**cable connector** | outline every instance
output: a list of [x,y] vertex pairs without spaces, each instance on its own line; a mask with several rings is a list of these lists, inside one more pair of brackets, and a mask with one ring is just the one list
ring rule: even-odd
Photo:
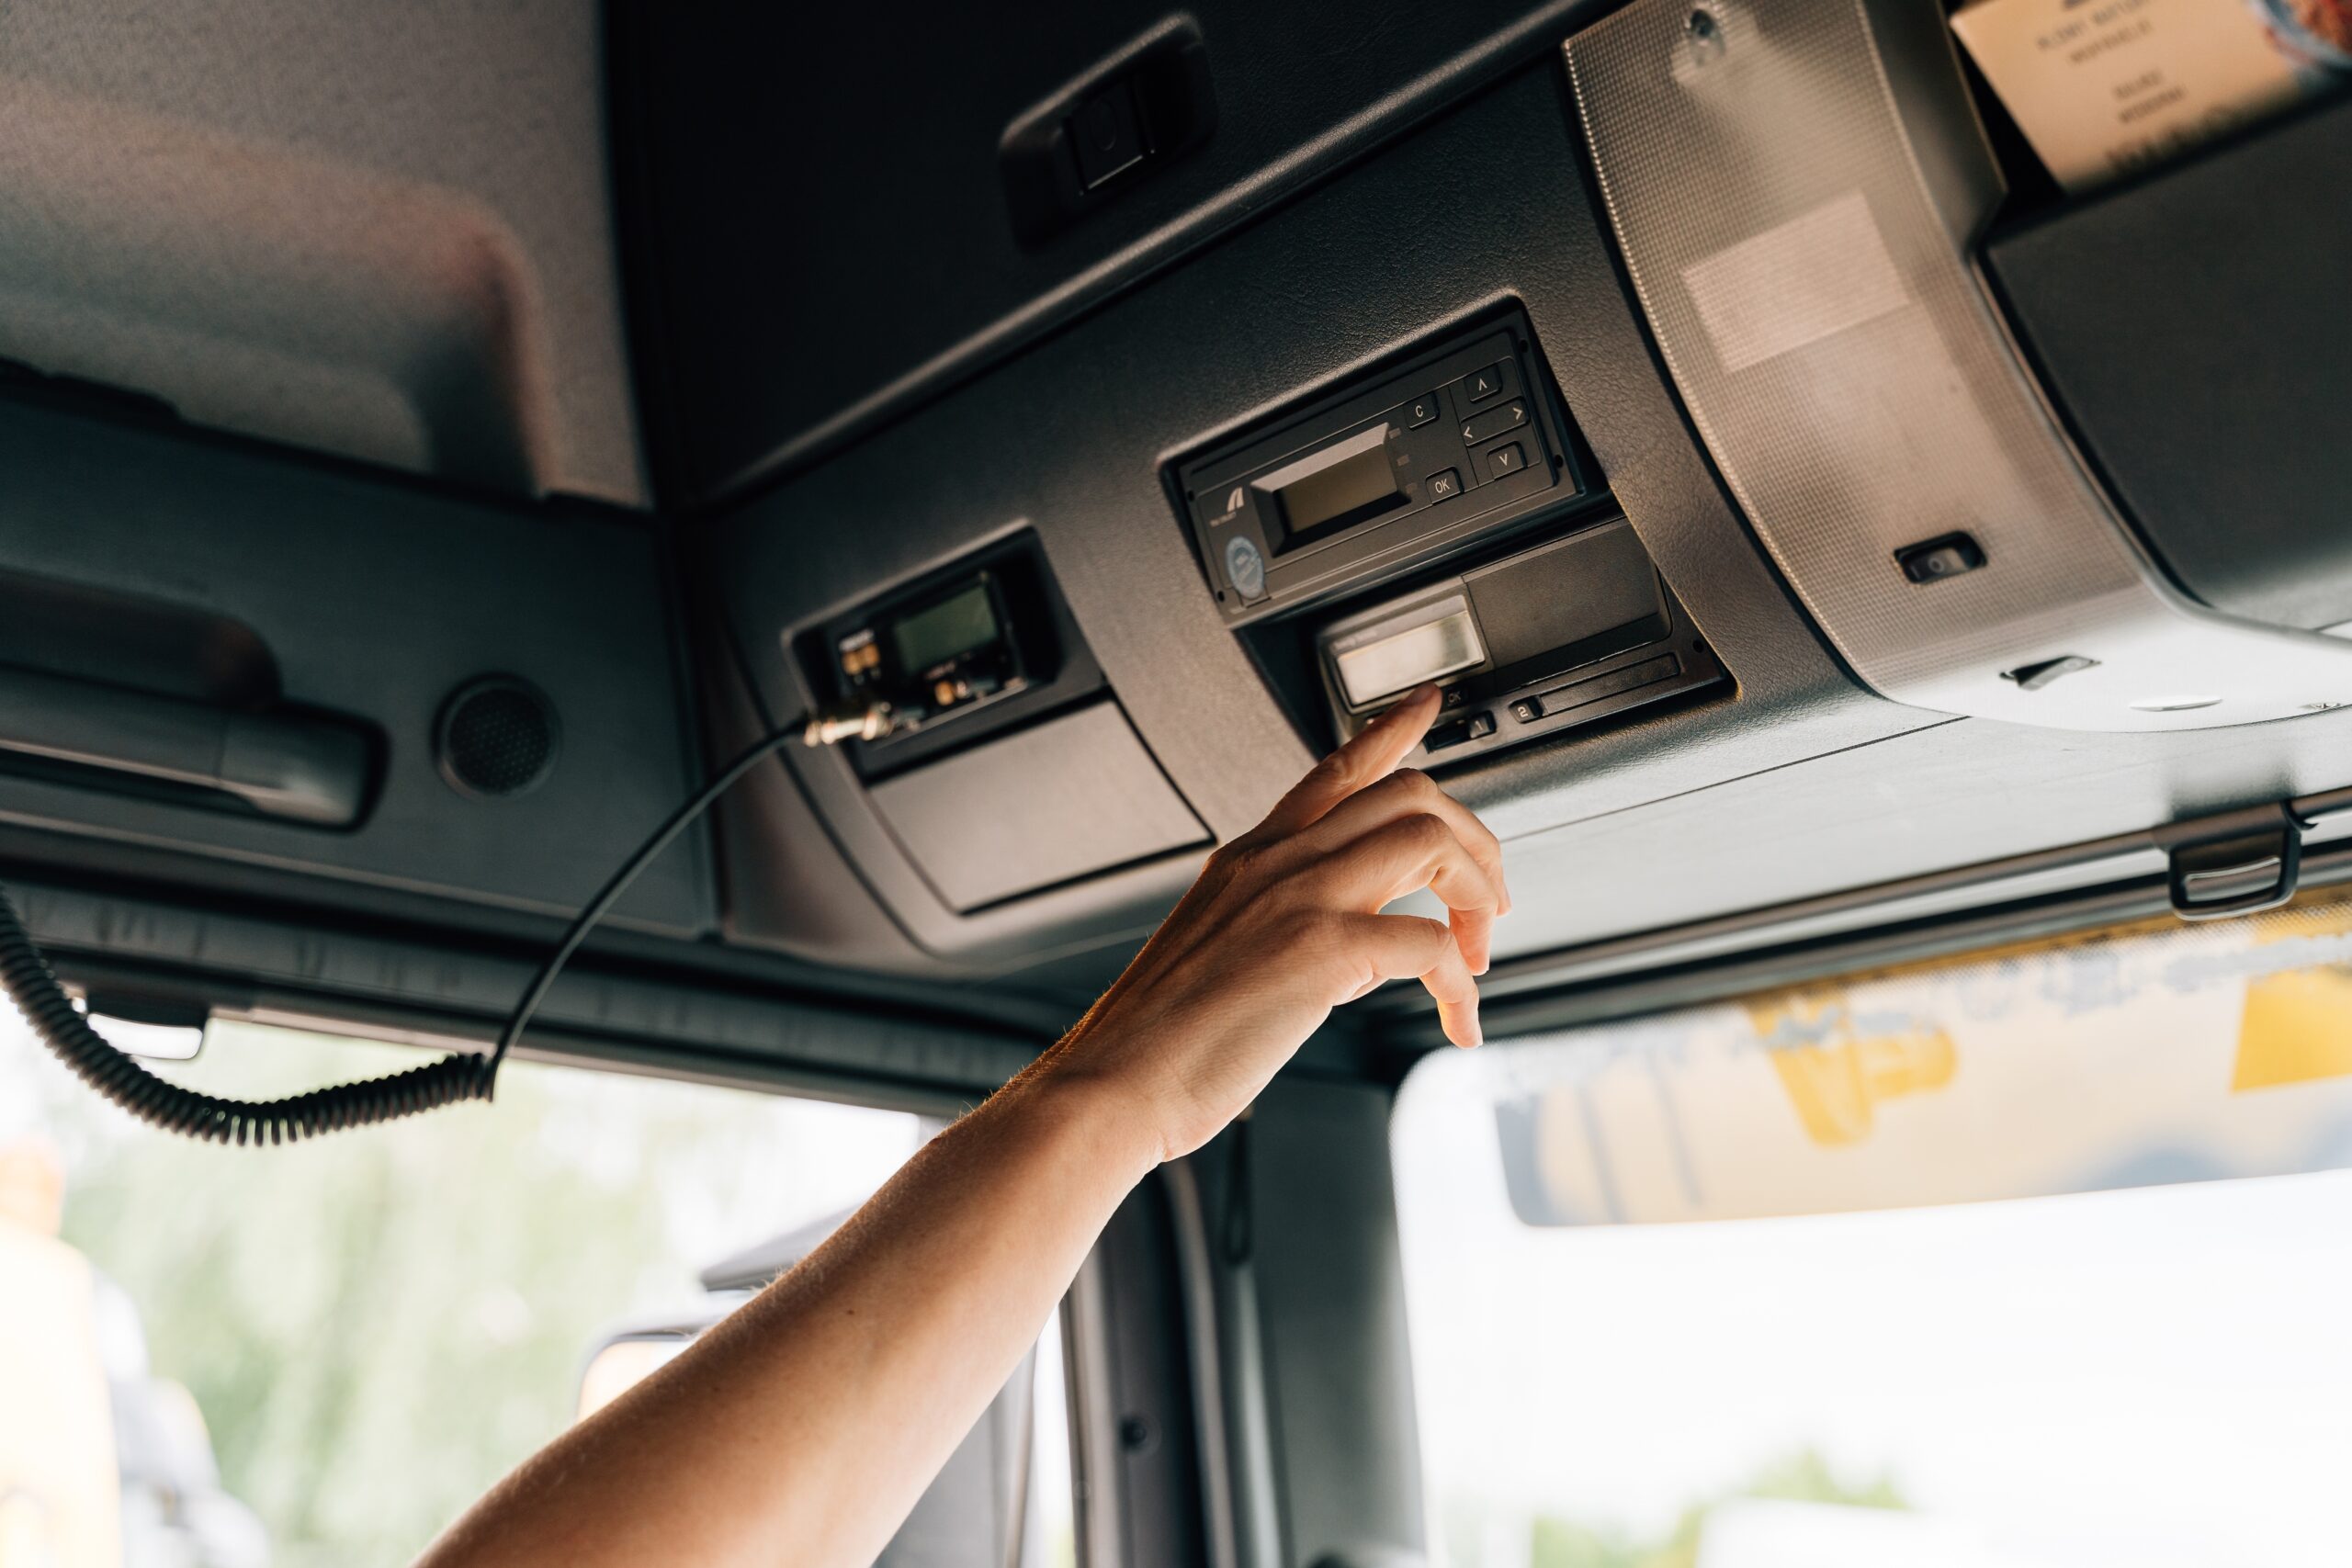
[[892,728],[892,708],[888,703],[878,702],[861,707],[845,706],[812,711],[802,732],[803,743],[811,748],[833,745],[847,739],[877,740],[888,735]]

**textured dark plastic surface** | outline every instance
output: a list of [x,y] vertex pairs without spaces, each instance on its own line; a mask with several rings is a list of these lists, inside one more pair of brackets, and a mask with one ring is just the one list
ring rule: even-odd
[[207,803],[325,829],[347,829],[359,821],[371,784],[376,748],[363,728],[318,716],[267,712],[243,712],[168,695],[32,671],[0,668],[0,771],[16,758],[66,764],[94,788],[151,781],[220,799]]
[[[673,495],[703,498],[800,455],[926,383],[971,368],[1206,238],[1513,62],[1547,55],[1573,6],[1513,0],[1389,0],[1337,10],[1311,0],[1206,0],[1185,7],[1209,60],[1218,120],[1206,140],[1045,239],[1024,245],[1007,201],[1000,146],[1019,119],[1092,81],[1128,47],[1174,19],[1164,0],[1043,0],[1013,6],[711,6],[616,0],[613,52],[619,118],[642,137],[622,187],[626,253],[643,373],[672,405],[655,414],[658,477]],[[1510,168],[1505,149],[1492,149],[1437,194],[1389,216],[1401,233],[1487,194],[1476,175]]]
[[2345,294],[2352,271],[2352,96],[1993,240],[1987,260],[2051,393],[2158,557],[2191,594],[2222,610],[2283,625],[2319,628],[2352,618],[2352,317]]
[[1209,1561],[1202,1539],[1207,1529],[1199,1468],[1204,1449],[1194,1411],[1209,1407],[1196,1393],[1188,1324],[1169,1194],[1171,1180],[1164,1175],[1136,1187],[1105,1228],[1070,1290],[1069,1367],[1087,1414],[1072,1429],[1076,1465],[1089,1500],[1080,1513],[1084,1560],[1132,1568],[1201,1568]]
[[1282,1492],[1282,1551],[1272,1561],[1312,1565],[1340,1552],[1384,1563],[1426,1540],[1417,1418],[1389,1147],[1390,1099],[1365,1087],[1291,1081],[1277,1084],[1261,1099],[1248,1125],[1246,1264],[1253,1273],[1275,1471]]
[[[105,422],[0,399],[0,471],[8,475],[8,526],[0,532],[0,572],[111,595],[55,649],[62,668],[117,679],[153,660],[137,651],[161,635],[177,646],[208,626],[237,671],[226,683],[254,691],[278,682],[286,707],[337,715],[379,732],[385,747],[381,784],[361,827],[343,833],[119,795],[63,781],[0,775],[0,821],[166,848],[347,881],[544,912],[576,907],[692,787],[695,778],[657,535],[640,523],[605,511],[536,508],[460,496],[239,442]],[[435,763],[435,723],[452,692],[492,672],[519,677],[548,695],[563,723],[563,753],[543,785],[513,799],[469,799],[450,787]],[[651,865],[616,918],[687,933],[707,930],[714,918],[703,835]]]
[[1120,197],[1207,139],[1216,124],[1216,97],[1207,51],[1191,17],[1179,16],[1168,19],[1024,113],[1004,134],[1001,153],[1009,218],[1024,246],[1036,247]]
[[[616,971],[585,953],[551,990],[534,1027],[534,1049],[639,1066],[662,1062],[674,1071],[698,1061],[735,1076],[811,1089],[858,1081],[896,1085],[900,1103],[950,1114],[1018,1071],[1069,1020],[1063,1008],[1039,1009],[1034,1022],[959,1008],[956,988],[936,984],[891,991],[863,988],[855,978],[765,960],[695,973],[639,962]],[[492,1039],[528,978],[540,949],[439,934],[412,922],[372,933],[337,917],[293,921],[253,911],[210,889],[173,899],[86,891],[22,875],[12,854],[9,885],[33,936],[67,982],[242,1011],[347,1020],[357,1028],[447,1040]],[[84,857],[96,865],[107,858],[102,845]],[[639,953],[662,944],[633,937]],[[696,945],[707,962],[718,962],[715,948]]]

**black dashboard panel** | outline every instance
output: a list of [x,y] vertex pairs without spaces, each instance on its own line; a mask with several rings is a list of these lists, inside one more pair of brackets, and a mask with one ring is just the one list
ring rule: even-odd
[[[675,499],[705,499],[802,457],[944,373],[964,373],[1079,307],[1171,258],[1511,65],[1550,55],[1578,6],[1498,0],[1372,4],[1338,10],[1306,0],[1205,0],[1179,12],[1155,0],[1044,0],[1015,6],[721,6],[617,0],[611,12],[616,127],[639,148],[620,168],[639,374],[654,394],[657,481]],[[1041,234],[1021,193],[1030,154],[1055,132],[1101,119],[1110,153],[1082,165],[1060,145],[1077,206]],[[1141,143],[1165,154],[1143,157],[1118,127],[1136,110],[1122,85],[1180,32],[1196,39],[1213,124],[1172,123],[1193,89],[1140,80]],[[1458,175],[1442,199],[1426,192],[1390,217],[1393,228],[1444,227],[1450,209],[1492,197],[1497,185]],[[1512,189],[1514,163],[1492,148],[1471,167]]]

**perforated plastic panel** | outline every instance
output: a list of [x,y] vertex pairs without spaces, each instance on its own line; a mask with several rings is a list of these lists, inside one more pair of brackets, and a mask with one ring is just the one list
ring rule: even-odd
[[[2159,579],[2064,442],[1976,277],[1968,246],[2000,190],[1935,0],[1640,1],[1567,41],[1566,56],[1611,220],[1646,315],[1698,427],[1757,530],[1801,598],[1858,674],[1892,697],[1928,707],[2066,728],[2127,730],[2242,724],[2352,702],[2352,646],[2230,619],[2188,602]],[[1915,583],[1896,562],[1903,547],[1958,531],[1982,545],[1982,568]],[[2069,657],[2086,663],[2042,684],[2004,675]]]

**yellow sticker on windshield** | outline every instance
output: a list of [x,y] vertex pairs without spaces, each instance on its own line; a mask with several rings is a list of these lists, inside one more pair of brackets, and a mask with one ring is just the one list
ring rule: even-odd
[[2290,971],[2248,980],[2231,1086],[2234,1092],[2352,1076],[2352,973],[2335,965]]
[[1922,1022],[1905,1030],[1859,1034],[1842,993],[1795,993],[1747,1007],[1751,1021],[1769,1048],[1770,1059],[1810,1141],[1830,1148],[1860,1143],[1873,1131],[1878,1105],[1895,1099],[1939,1089],[1951,1082],[1956,1071],[1957,1048],[1946,1029]]

